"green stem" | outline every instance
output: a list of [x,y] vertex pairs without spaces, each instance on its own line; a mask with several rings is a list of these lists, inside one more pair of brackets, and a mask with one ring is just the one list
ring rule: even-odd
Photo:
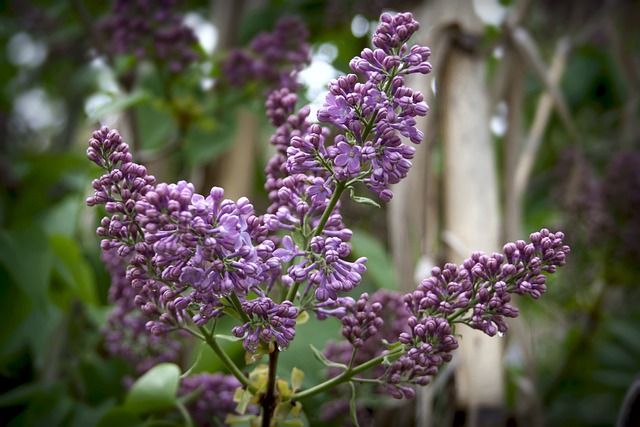
[[[337,181],[335,190],[327,206],[324,211],[322,216],[318,224],[315,229],[312,237],[316,237],[321,234],[330,216],[333,211],[346,187],[346,182],[342,181]],[[293,302],[296,296],[300,283],[294,282],[291,287],[286,297],[286,300]],[[311,249],[307,248],[307,252]]]
[[329,218],[341,196],[346,187],[346,182],[342,181],[337,181],[336,186],[334,193],[327,206],[314,232],[313,237],[319,236],[322,232]]
[[182,403],[178,402],[177,404],[176,402],[176,406],[179,411],[184,419],[185,423],[185,427],[193,427],[193,421],[187,409]]
[[207,343],[233,375],[253,394],[257,394],[257,389],[251,384],[249,380],[220,346],[214,337],[210,335],[204,327],[199,327]]
[[362,364],[354,368],[346,370],[339,375],[331,379],[307,389],[291,395],[287,400],[300,400],[317,394],[325,391],[342,383],[350,381],[352,377],[373,367],[383,362],[385,358],[403,354],[405,349],[400,349],[392,352],[381,355]]

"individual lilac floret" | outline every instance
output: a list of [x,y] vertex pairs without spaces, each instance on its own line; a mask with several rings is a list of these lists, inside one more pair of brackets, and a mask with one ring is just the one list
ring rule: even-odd
[[[232,375],[225,375],[218,373],[201,373],[181,378],[178,396],[183,397],[189,396],[195,393],[196,398],[187,401],[186,406],[196,425],[201,426],[216,426],[223,425],[226,417],[230,414],[237,414],[236,409],[238,404],[234,400],[234,395],[237,388],[241,387],[241,383]],[[258,408],[251,404],[245,413],[257,413]]]
[[285,350],[289,345],[290,341],[294,339],[295,335],[295,328],[298,311],[291,302],[287,301],[277,304],[268,297],[262,297],[256,299],[243,302],[242,307],[244,313],[249,317],[250,321],[242,325],[233,328],[232,333],[238,337],[244,337],[246,332],[247,335],[243,342],[243,346],[247,352],[252,353],[256,352],[261,342],[268,345],[274,340],[279,350]]

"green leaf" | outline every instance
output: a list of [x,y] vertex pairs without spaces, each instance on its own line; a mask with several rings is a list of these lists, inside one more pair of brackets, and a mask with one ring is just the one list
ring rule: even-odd
[[351,241],[354,256],[359,257],[365,256],[369,262],[366,263],[367,271],[367,275],[379,289],[389,289],[393,290],[397,289],[397,282],[395,268],[390,256],[380,241],[373,236],[368,232],[361,229],[354,229]]
[[346,370],[348,368],[347,365],[341,364],[342,363],[333,362],[326,358],[326,356],[319,350],[314,346],[311,344],[309,345],[312,351],[315,358],[326,366],[330,367],[334,367],[341,368]]
[[89,264],[85,258],[80,253],[77,243],[67,237],[59,235],[55,235],[48,238],[55,255],[54,262],[54,273],[59,277],[66,287],[69,294],[68,299],[76,298],[87,304],[94,305],[98,305],[98,300],[96,288],[95,277]]
[[52,264],[53,254],[44,232],[40,227],[33,225],[26,228],[8,231],[0,231],[0,263],[4,264],[14,281],[31,300],[36,310],[45,310],[48,305],[48,294],[49,280]]
[[294,367],[292,370],[291,375],[291,381],[292,389],[294,392],[300,389],[303,383],[304,377],[304,372],[298,368]]
[[236,410],[242,416],[246,411],[252,397],[253,397],[250,391],[246,389],[240,387],[235,390],[234,399],[233,397],[234,402],[238,403]]
[[154,367],[137,380],[134,384],[126,397],[124,407],[129,410],[135,413],[143,413],[166,409],[173,407],[177,402],[177,394],[179,383],[180,369],[176,364],[170,363],[163,363]]
[[120,113],[130,108],[147,102],[150,98],[149,94],[145,91],[141,90],[137,90],[131,93],[123,95],[104,105],[95,109],[91,115],[90,120],[97,120],[107,115],[118,113]]
[[238,424],[250,425],[250,422],[256,419],[256,415],[242,415],[228,414],[225,420],[225,425],[240,425]]
[[349,187],[350,193],[350,198],[354,201],[361,204],[366,205],[373,206],[378,208],[382,208],[381,207],[377,202],[372,199],[368,198],[369,197],[358,196],[355,194],[355,190],[353,187]]
[[122,406],[118,406],[110,409],[104,415],[97,423],[97,427],[111,427],[115,426],[120,427],[138,427],[143,425],[142,421],[133,411]]
[[217,340],[221,340],[225,341],[234,342],[242,341],[244,339],[241,337],[237,337],[232,335],[222,334],[215,334],[214,337]]

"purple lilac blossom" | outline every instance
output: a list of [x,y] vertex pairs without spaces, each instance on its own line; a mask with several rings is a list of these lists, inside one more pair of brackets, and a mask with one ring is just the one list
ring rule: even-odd
[[[408,175],[415,148],[403,144],[401,136],[409,139],[412,143],[419,144],[425,135],[416,127],[415,117],[427,115],[428,109],[422,94],[404,86],[404,76],[415,73],[427,74],[432,70],[428,61],[430,48],[419,46],[408,47],[407,41],[420,26],[410,13],[403,13],[392,16],[386,13],[381,16],[381,23],[373,36],[374,50],[367,48],[350,62],[351,69],[365,78],[366,82],[361,82],[357,74],[350,74],[331,81],[324,106],[318,111],[318,121],[336,126],[341,132],[327,148],[325,153],[312,146],[304,146],[290,153],[289,163],[293,163],[292,167],[304,168],[309,162],[309,156],[324,157],[324,164],[328,165],[335,179],[341,181],[360,179],[386,203],[393,196],[387,186],[397,183]],[[307,157],[298,154],[301,150]]]
[[[400,342],[402,350],[395,360],[375,367],[369,374],[378,379],[388,393],[397,398],[412,398],[415,394],[412,385],[426,385],[442,364],[451,360],[451,352],[458,347],[454,328],[456,323],[466,324],[491,336],[507,332],[508,326],[504,319],[518,316],[518,310],[510,304],[512,295],[528,295],[537,300],[546,290],[546,276],[565,264],[569,247],[564,245],[564,234],[543,229],[530,235],[530,243],[520,240],[504,245],[503,252],[489,255],[477,252],[459,266],[448,263],[443,268],[435,267],[428,278],[423,281],[414,292],[401,297],[390,293],[373,294],[368,302],[362,298],[356,305],[353,300],[340,299],[320,309],[322,314],[340,318],[345,326],[342,330],[349,342],[331,343],[324,352],[328,359],[347,364],[353,351],[357,348],[355,363],[362,363],[384,354],[386,343]],[[363,333],[363,321],[374,322],[377,314],[382,324],[366,331],[372,332],[360,343],[353,332]],[[340,374],[338,369],[332,367],[328,373],[333,376]],[[387,310],[399,317],[384,317]],[[378,312],[374,307],[377,302],[384,308]],[[363,308],[355,313],[353,307]],[[388,332],[390,328],[393,332],[392,337]],[[402,300],[402,308],[398,307]]]
[[157,63],[164,64],[170,72],[176,74],[181,72],[189,65],[199,59],[200,55],[197,50],[197,39],[192,30],[183,24],[183,17],[176,10],[179,3],[175,0],[159,0],[155,1],[141,0],[114,0],[111,11],[99,24],[99,28],[103,36],[104,45],[113,55],[122,54],[131,54],[140,59],[147,58]]
[[[235,308],[228,298],[237,297],[242,301],[251,292],[262,296],[261,284],[270,287],[280,277],[282,261],[272,254],[277,245],[267,238],[268,229],[261,217],[257,217],[249,200],[243,197],[236,202],[225,199],[223,189],[213,187],[207,197],[195,193],[192,184],[182,181],[175,184],[161,183],[153,187],[154,179],[146,175],[146,170],[133,162],[127,146],[117,132],[104,127],[95,132],[87,152],[88,157],[106,171],[103,177],[94,181],[95,195],[87,200],[89,205],[103,204],[114,216],[104,219],[97,233],[106,237],[101,246],[105,249],[116,249],[120,256],[131,255],[126,278],[136,293],[133,299],[145,315],[156,319],[147,322],[147,328],[156,336],[192,323],[202,327],[213,318],[222,315],[225,308]],[[280,331],[288,340],[296,320],[285,321],[288,330]],[[285,345],[279,334],[273,334],[273,340]],[[289,310],[289,305],[275,305],[276,310]]]
[[242,307],[245,314],[249,317],[250,321],[242,325],[233,328],[232,333],[237,337],[244,337],[246,332],[247,335],[243,342],[243,346],[248,353],[255,353],[260,343],[268,344],[274,340],[280,351],[289,347],[289,342],[295,338],[295,320],[298,315],[298,310],[289,300],[276,305],[272,299],[265,297],[260,298],[243,302]]

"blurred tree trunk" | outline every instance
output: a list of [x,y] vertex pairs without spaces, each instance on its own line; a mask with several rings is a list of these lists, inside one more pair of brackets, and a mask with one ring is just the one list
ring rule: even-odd
[[[444,107],[442,113],[444,174],[443,178],[445,239],[449,245],[447,260],[459,263],[473,251],[481,250],[491,252],[498,249],[500,229],[500,214],[498,204],[497,166],[494,157],[494,149],[489,130],[489,98],[486,88],[486,61],[476,50],[475,42],[480,35],[478,28],[461,26],[460,31],[454,34],[455,39],[442,72],[441,101]],[[502,417],[501,410],[504,400],[504,372],[502,366],[503,341],[490,338],[481,332],[467,328],[461,329],[462,337],[458,353],[459,361],[456,372],[457,401],[459,405],[466,409],[467,426],[504,424],[504,419],[486,418],[496,409],[498,418]],[[472,14],[471,4],[455,9],[460,14]]]

